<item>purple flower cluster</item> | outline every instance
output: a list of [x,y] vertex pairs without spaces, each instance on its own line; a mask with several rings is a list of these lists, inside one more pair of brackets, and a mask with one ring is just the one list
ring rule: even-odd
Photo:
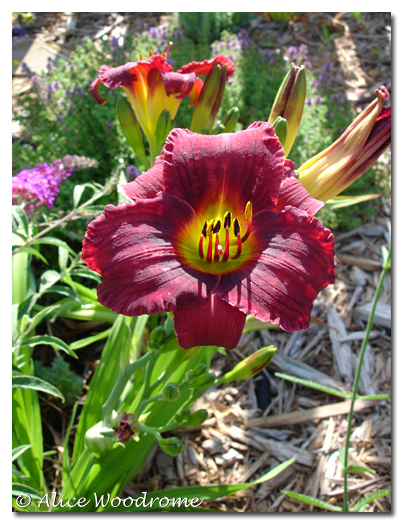
[[13,204],[17,204],[22,201],[29,216],[31,214],[42,205],[52,208],[56,197],[59,193],[61,184],[65,180],[76,170],[91,167],[95,167],[99,164],[90,158],[73,155],[66,155],[61,159],[57,159],[50,164],[46,163],[36,165],[34,168],[22,171],[12,178],[12,186]]
[[136,177],[140,175],[140,171],[139,170],[135,165],[132,164],[127,166],[125,171],[127,182],[129,182],[133,181]]
[[291,62],[296,63],[300,65],[304,65],[308,69],[312,69],[312,65],[308,58],[308,48],[306,44],[301,44],[298,48],[294,46],[289,46],[287,49],[284,57],[287,63],[285,70],[288,70]]

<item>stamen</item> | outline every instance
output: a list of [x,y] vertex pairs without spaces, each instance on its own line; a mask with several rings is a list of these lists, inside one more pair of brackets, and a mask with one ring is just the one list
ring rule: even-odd
[[233,228],[234,234],[237,238],[237,251],[235,255],[234,256],[230,256],[230,259],[234,260],[240,257],[242,249],[242,241],[240,235],[240,227],[239,222],[237,218],[235,218],[233,222]]
[[222,263],[226,263],[228,261],[229,255],[229,228],[226,228],[225,246],[223,252],[223,256],[221,260]]
[[221,227],[221,222],[219,219],[218,222],[217,220],[213,229],[213,233],[217,233],[216,234],[220,231]]
[[142,53],[139,53],[139,59],[142,60],[143,60],[143,56]]
[[243,244],[248,238],[251,232],[252,224],[252,205],[250,201],[248,201],[246,205],[245,212],[245,217],[248,221],[247,229],[241,240]]
[[212,257],[213,237],[211,234],[209,237],[208,251],[207,252],[206,261],[208,264],[212,263]]
[[206,236],[207,226],[207,221],[205,221],[203,226],[200,238],[198,250],[199,254],[200,259],[204,259],[203,248],[203,242]]
[[167,56],[165,57],[168,58],[171,47],[173,44],[172,40],[171,42],[170,40],[168,48],[166,53],[163,53],[163,56]]
[[232,220],[231,213],[229,211],[225,213],[224,218],[224,228],[226,229],[230,228]]
[[215,245],[214,260],[213,262],[216,264],[219,262],[219,258],[220,252],[219,248],[220,244],[219,243],[219,235],[216,233]]
[[153,51],[150,49],[148,52],[148,56],[151,57],[153,55]]

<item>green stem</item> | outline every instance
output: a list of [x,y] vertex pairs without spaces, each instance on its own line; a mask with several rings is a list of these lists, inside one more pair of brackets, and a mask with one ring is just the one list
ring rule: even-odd
[[124,373],[119,376],[118,380],[105,403],[103,404],[102,409],[103,422],[104,426],[110,426],[112,410],[116,408],[120,397],[126,385],[131,377],[136,371],[144,366],[149,362],[150,358],[150,354],[148,353],[143,356],[131,364],[126,366]]
[[148,398],[150,394],[151,390],[150,386],[151,382],[151,377],[158,357],[159,356],[155,354],[149,353],[150,358],[146,369],[144,381],[144,387],[142,395],[137,407],[136,412],[138,416],[141,414],[141,409],[149,402]]
[[[382,287],[384,279],[390,267],[391,245],[390,245],[387,258],[383,265],[382,271],[378,283],[373,301],[372,307],[368,321],[364,338],[361,347],[354,380],[352,392],[351,406],[348,418],[348,423],[346,437],[346,443],[344,453],[344,468],[348,467],[350,437],[352,428],[354,409],[354,404],[356,399],[358,388],[362,365],[372,326],[377,303]],[[344,472],[344,511],[349,513],[348,490],[348,472]]]

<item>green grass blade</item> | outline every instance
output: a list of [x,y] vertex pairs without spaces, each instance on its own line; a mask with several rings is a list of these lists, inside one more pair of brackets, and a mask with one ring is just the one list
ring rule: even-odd
[[306,495],[301,494],[291,491],[280,491],[287,496],[297,500],[329,511],[336,512],[341,512],[342,508],[338,506],[333,505],[316,498]]
[[276,372],[275,376],[301,385],[306,387],[315,389],[335,396],[340,397],[345,399],[350,397],[350,393],[345,393],[331,387],[325,386],[310,380],[302,379],[298,377]]
[[350,512],[362,512],[366,506],[368,504],[377,499],[385,497],[391,494],[391,489],[384,489],[386,490],[382,490],[374,492],[374,493],[364,497],[361,500],[351,507]]

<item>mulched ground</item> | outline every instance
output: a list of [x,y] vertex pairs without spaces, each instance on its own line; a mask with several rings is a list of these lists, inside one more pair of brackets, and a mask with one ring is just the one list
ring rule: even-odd
[[[253,480],[293,455],[296,462],[275,479],[225,499],[204,503],[206,507],[228,512],[306,512],[319,510],[286,497],[281,491],[289,490],[321,498],[333,504],[343,504],[343,477],[338,452],[345,442],[349,403],[325,393],[294,384],[274,374],[283,372],[347,391],[352,381],[371,303],[381,270],[381,246],[388,247],[390,240],[390,200],[383,199],[376,219],[351,232],[335,233],[338,265],[336,284],[323,291],[313,305],[313,321],[309,329],[292,334],[259,328],[245,335],[236,349],[213,360],[213,370],[226,370],[260,347],[271,344],[278,346],[278,352],[266,375],[219,389],[209,389],[197,403],[197,408],[206,408],[211,416],[202,427],[181,429],[176,432],[186,445],[180,457],[172,458],[155,449],[148,462],[125,491],[128,497],[140,492],[179,486],[218,483],[239,483]],[[362,104],[373,98],[375,89],[385,84],[391,91],[391,21],[389,13],[362,13],[365,24],[348,13],[301,13],[288,24],[276,24],[262,12],[254,17],[249,30],[251,37],[264,48],[269,36],[286,46],[307,44],[308,56],[316,72],[328,60],[336,66],[336,79],[352,104]],[[373,473],[366,472],[349,476],[349,495],[351,506],[363,496],[389,487],[391,483],[391,401],[361,401],[357,403],[350,451],[351,461],[373,469]],[[38,13],[29,34],[57,51],[67,54],[85,35],[100,38],[119,24],[128,24],[135,29],[166,24],[168,19],[165,13],[59,13]],[[365,360],[359,394],[391,393],[391,280],[388,274],[384,284]],[[392,500],[387,496],[368,505],[368,512],[390,512]]]

